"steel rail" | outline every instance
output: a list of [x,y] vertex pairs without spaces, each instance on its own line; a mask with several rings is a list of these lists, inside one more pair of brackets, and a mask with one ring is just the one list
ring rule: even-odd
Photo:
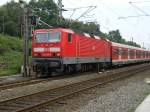
[[27,80],[22,80],[14,82],[8,83],[7,83],[0,85],[0,91],[2,90],[11,89],[9,88],[14,88],[18,87],[23,86],[34,84],[42,82],[47,81],[47,79],[29,79]]
[[1,83],[0,86],[0,91],[3,90],[10,89],[18,87],[30,85],[35,84],[47,82],[49,81],[62,79],[66,78],[75,77],[81,75],[85,75],[85,73],[81,73],[79,74],[78,74],[74,75],[76,74],[70,75],[65,75],[52,77],[48,78],[44,78],[43,80],[43,78],[39,79],[34,78],[28,79],[24,79],[23,81],[23,79],[16,81],[14,81],[6,83]]

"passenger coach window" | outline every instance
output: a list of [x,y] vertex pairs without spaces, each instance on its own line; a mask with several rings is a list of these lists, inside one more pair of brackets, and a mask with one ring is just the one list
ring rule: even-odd
[[72,34],[70,32],[68,35],[68,42],[71,43],[72,41]]
[[119,55],[119,49],[115,48],[117,49],[113,49],[113,53],[117,55]]

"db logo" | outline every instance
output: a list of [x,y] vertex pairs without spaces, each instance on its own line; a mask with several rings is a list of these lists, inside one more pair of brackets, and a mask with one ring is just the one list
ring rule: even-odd
[[95,50],[97,48],[94,46],[92,46],[92,50]]

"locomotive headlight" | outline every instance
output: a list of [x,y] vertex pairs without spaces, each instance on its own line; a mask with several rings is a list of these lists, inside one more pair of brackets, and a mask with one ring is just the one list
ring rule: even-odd
[[36,53],[34,53],[33,56],[38,56],[38,54]]
[[60,56],[60,53],[57,53],[57,56]]
[[60,52],[60,48],[58,47],[51,47],[50,50],[52,52]]
[[44,48],[34,48],[34,52],[44,52]]

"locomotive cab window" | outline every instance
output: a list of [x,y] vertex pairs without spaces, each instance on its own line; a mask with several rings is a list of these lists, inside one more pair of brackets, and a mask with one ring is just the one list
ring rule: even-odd
[[72,34],[70,33],[68,33],[68,43],[72,43]]
[[37,33],[35,34],[36,40],[35,38],[36,42],[37,43],[43,43],[56,42],[60,42],[60,32],[43,32],[41,33]]

